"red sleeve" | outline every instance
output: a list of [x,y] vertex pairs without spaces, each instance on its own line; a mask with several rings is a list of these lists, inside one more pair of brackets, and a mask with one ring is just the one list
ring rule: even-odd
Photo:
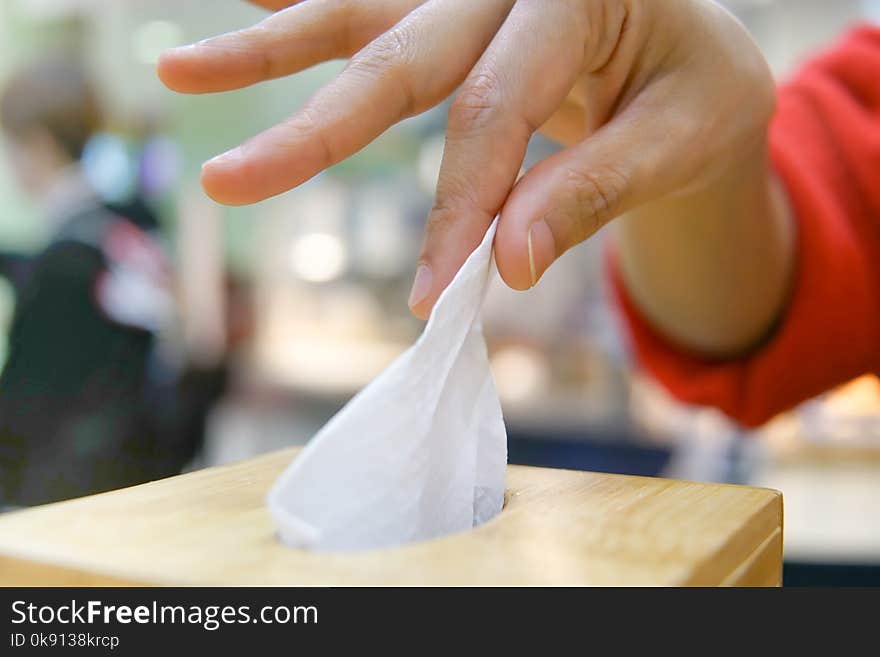
[[795,280],[786,312],[774,334],[755,353],[734,361],[710,361],[684,352],[654,332],[627,297],[610,253],[611,280],[621,312],[630,329],[631,345],[637,361],[677,397],[686,402],[717,407],[744,425],[755,426],[808,398],[865,372],[877,372],[880,357],[880,29],[866,26],[852,31],[833,49],[805,65],[791,82],[780,88],[778,109],[769,133],[773,163],[787,191],[797,224],[798,244]]

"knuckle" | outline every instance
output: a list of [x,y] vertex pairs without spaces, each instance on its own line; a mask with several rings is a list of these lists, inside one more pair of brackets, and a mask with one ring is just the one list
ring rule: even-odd
[[335,16],[340,17],[349,17],[357,7],[357,3],[352,0],[323,0],[331,11],[335,12]]
[[[275,32],[273,28],[267,19],[239,33],[218,39],[218,45],[222,44],[222,49],[238,57],[249,57],[253,58],[255,68],[262,79],[271,79],[279,76],[278,65],[274,49],[270,48]],[[210,41],[203,42],[203,46],[210,45]]]
[[502,97],[500,81],[496,75],[487,70],[471,77],[463,83],[450,108],[448,121],[450,131],[461,133],[468,133],[482,129],[494,121],[501,111]]
[[414,53],[415,45],[414,37],[410,29],[403,25],[398,25],[384,33],[383,41],[388,50],[394,53],[395,58],[399,61],[407,61],[411,59]]
[[396,26],[364,48],[350,63],[349,69],[357,74],[362,74],[370,80],[388,82],[399,91],[400,96],[398,118],[403,118],[416,112],[417,107],[416,96],[410,72],[415,56],[414,40],[410,30],[402,26]]
[[293,129],[292,134],[297,136],[291,140],[290,144],[278,143],[279,148],[299,148],[301,143],[298,136],[304,135],[316,145],[320,153],[319,157],[323,168],[329,167],[341,159],[340,155],[336,153],[334,148],[323,129],[320,121],[313,108],[307,105],[288,121],[287,125]]
[[263,53],[259,59],[259,65],[260,77],[265,80],[271,80],[279,76],[276,72],[276,66],[272,57],[265,53]]
[[442,232],[448,227],[454,224],[460,213],[455,211],[454,207],[438,196],[431,210],[429,218],[428,231],[430,233],[437,231]]
[[271,51],[257,51],[256,54],[260,78],[267,80],[271,80],[281,76],[278,70],[278,66],[276,60]]
[[441,170],[441,176],[436,189],[435,198],[431,213],[432,218],[436,217],[440,223],[459,220],[462,216],[470,215],[476,211],[481,213],[482,209],[477,201],[473,182],[462,175],[460,171],[447,170]]
[[356,14],[358,7],[356,0],[320,0],[324,13],[336,24],[349,22]]
[[571,199],[572,206],[568,209],[572,217],[578,241],[583,241],[598,230],[616,215],[628,186],[629,176],[617,167],[607,166],[588,171],[577,169],[566,169],[564,181],[565,191],[564,197]]
[[349,56],[354,53],[356,49],[354,45],[356,42],[354,29],[354,25],[357,21],[357,4],[352,0],[324,0],[327,14],[330,22],[334,25],[339,26],[339,30],[337,35],[338,43],[343,53]]
[[411,62],[414,55],[413,39],[408,29],[402,26],[395,26],[367,45],[355,58],[353,63],[381,75],[397,70]]
[[582,11],[575,15],[581,22],[579,33],[587,35],[583,40],[584,45],[583,60],[585,69],[591,72],[600,71],[606,67],[620,44],[625,32],[635,28],[642,12],[628,10],[626,3],[607,0],[600,0],[582,4]]

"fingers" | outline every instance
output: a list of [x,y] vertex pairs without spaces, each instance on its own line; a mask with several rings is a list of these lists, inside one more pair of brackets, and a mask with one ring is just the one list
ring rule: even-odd
[[204,165],[202,181],[208,195],[222,203],[236,205],[255,202],[290,189],[324,169],[353,154],[401,119],[425,110],[445,97],[461,82],[502,22],[512,0],[488,0],[477,3],[467,0],[450,0],[444,3],[429,3],[418,8],[355,55],[345,70],[332,82],[323,88],[293,117]]
[[499,272],[507,284],[516,289],[527,289],[536,283],[551,264],[567,250],[588,238],[612,219],[632,208],[654,199],[678,180],[692,174],[682,156],[682,143],[687,143],[688,131],[683,122],[671,116],[662,99],[663,93],[649,93],[636,101],[620,115],[584,141],[551,157],[532,168],[521,178],[507,200],[502,211],[502,220],[495,238],[495,255]]
[[[207,39],[195,44],[169,50],[162,54],[158,67],[158,76],[170,89],[186,93],[209,93],[239,88],[300,71],[321,62],[336,58],[348,57],[398,21],[419,4],[421,0],[385,0],[381,2],[333,0],[309,0],[272,15],[252,27]],[[293,4],[290,0],[273,4]]]
[[434,206],[429,216],[424,244],[409,303],[415,315],[426,318],[440,294],[452,279],[468,255],[479,242],[513,186],[532,133],[559,108],[576,79],[582,63],[585,26],[579,9],[584,3],[561,1],[552,3],[522,2],[515,4],[504,24],[461,87],[449,111],[447,137]]

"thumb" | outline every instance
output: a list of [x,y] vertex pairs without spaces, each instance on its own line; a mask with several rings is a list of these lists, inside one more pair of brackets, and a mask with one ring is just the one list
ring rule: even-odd
[[673,183],[682,176],[676,159],[681,137],[672,134],[658,117],[633,108],[618,117],[578,144],[555,154],[530,169],[519,181],[504,204],[495,241],[495,255],[499,273],[511,288],[523,290],[533,286],[552,263],[570,248],[590,237],[612,219],[637,206],[654,199],[673,189]]

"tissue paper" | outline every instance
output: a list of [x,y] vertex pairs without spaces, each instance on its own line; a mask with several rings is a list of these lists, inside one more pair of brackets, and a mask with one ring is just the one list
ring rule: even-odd
[[321,429],[274,484],[267,501],[284,544],[319,550],[358,550],[397,545],[466,530],[490,519],[502,509],[506,463],[506,436],[500,404],[490,371],[479,311],[493,266],[492,247],[497,219],[438,300],[419,340],[358,394]]

